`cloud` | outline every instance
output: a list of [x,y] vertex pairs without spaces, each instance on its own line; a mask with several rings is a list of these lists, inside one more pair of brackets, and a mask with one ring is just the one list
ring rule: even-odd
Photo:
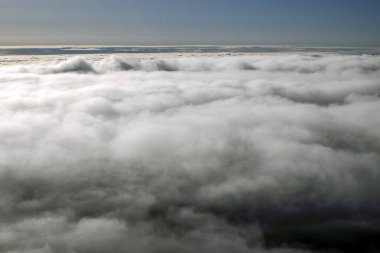
[[5,252],[210,252],[301,252],[317,250],[365,251],[378,249],[380,194],[380,119],[378,115],[380,87],[380,58],[376,56],[327,56],[319,57],[292,55],[260,56],[133,59],[113,56],[92,63],[78,56],[63,62],[9,66],[0,68],[0,111],[2,119],[0,125],[0,251]]
[[[317,55],[321,53],[335,53],[351,55],[369,54],[374,55],[380,55],[380,49],[373,47],[321,47],[299,46],[160,46],[105,46],[97,46],[83,45],[81,46],[42,46],[38,47],[24,46],[0,46],[0,55],[33,55],[34,57],[38,55],[71,55],[84,54],[88,55],[95,54],[116,54],[131,53],[143,55],[146,54],[162,53],[171,54],[176,53],[180,54],[189,53],[193,54],[195,52],[200,53],[229,54],[253,53],[257,54],[264,53],[300,53],[300,52],[309,54],[314,53]],[[10,59],[5,59],[6,61]]]

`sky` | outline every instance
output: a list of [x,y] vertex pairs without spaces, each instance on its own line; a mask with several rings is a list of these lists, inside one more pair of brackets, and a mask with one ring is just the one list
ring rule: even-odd
[[256,44],[283,45],[359,46],[380,46],[380,1],[376,0],[204,0],[41,0],[0,0],[0,45],[96,44],[142,45],[227,44],[252,45]]

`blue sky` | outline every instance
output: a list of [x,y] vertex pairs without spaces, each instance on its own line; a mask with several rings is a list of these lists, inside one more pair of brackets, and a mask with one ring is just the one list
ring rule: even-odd
[[196,44],[273,44],[361,46],[380,46],[380,0],[192,0],[33,0],[0,0],[0,45],[21,44],[108,44],[151,45]]

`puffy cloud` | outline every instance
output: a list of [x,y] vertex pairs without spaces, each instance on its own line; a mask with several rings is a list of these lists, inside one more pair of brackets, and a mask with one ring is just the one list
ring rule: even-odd
[[336,250],[349,251],[378,249],[380,194],[380,119],[378,112],[380,105],[380,56],[327,56],[319,57],[292,55],[274,56],[215,57],[132,59],[114,56],[93,63],[77,56],[64,62],[0,67],[0,111],[2,119],[0,123],[0,252],[195,252],[299,252],[309,250]]

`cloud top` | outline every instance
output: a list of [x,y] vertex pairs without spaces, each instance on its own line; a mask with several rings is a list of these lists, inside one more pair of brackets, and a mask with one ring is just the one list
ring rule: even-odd
[[0,111],[2,119],[0,126],[0,251],[7,252],[174,252],[302,252],[317,250],[338,250],[345,252],[379,250],[380,225],[378,219],[380,204],[380,119],[378,115],[380,87],[380,58],[376,56],[325,56],[321,57],[286,55],[280,56],[209,57],[134,59],[112,56],[94,63],[78,56],[62,62],[0,67]]

